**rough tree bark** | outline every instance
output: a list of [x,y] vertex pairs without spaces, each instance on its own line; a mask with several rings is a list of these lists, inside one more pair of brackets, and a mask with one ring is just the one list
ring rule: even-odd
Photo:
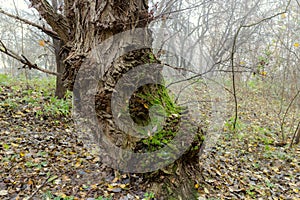
[[[154,17],[148,12],[148,0],[64,0],[64,9],[63,14],[56,13],[52,6],[45,0],[30,0],[34,7],[60,37],[61,41],[65,44],[60,52],[68,55],[64,61],[66,67],[63,78],[65,84],[72,92],[77,74],[85,59],[89,57],[92,49],[100,43],[114,35],[128,30],[147,27]],[[104,133],[110,140],[114,144],[118,147],[134,151],[139,151],[148,149],[143,147],[143,143],[135,138],[130,137],[124,132],[119,129],[112,121],[112,117],[111,98],[113,89],[123,74],[136,67],[144,64],[155,63],[159,63],[159,61],[154,55],[150,47],[131,52],[113,60],[105,72],[105,77],[99,81],[98,90],[95,96],[96,103],[95,107],[99,122],[104,128]],[[198,155],[202,142],[202,133],[198,130],[190,130],[198,131],[189,150],[172,164],[165,168],[154,172],[144,174],[145,184],[150,186],[149,190],[153,191],[159,199],[195,199],[195,194],[193,181],[199,174],[199,160]],[[135,122],[147,122],[149,116],[147,116],[148,110],[144,103],[152,104],[145,99],[144,102],[140,103],[140,97],[136,96],[131,98],[131,107],[139,107],[144,116],[131,112]],[[164,88],[153,85],[147,85],[135,93],[149,94],[153,96],[159,96]],[[172,114],[170,111],[171,123],[165,127],[165,132],[176,131],[176,120],[181,120],[180,112]],[[115,59],[117,47],[112,44],[108,50],[111,57]],[[152,41],[150,36],[147,41],[140,40],[141,46],[144,41],[149,45]],[[131,41],[122,41],[122,45]],[[147,31],[141,34],[152,34]]]

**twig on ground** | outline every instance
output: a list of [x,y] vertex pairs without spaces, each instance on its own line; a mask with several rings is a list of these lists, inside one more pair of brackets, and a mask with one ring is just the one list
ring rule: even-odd
[[[43,188],[51,177],[52,176],[48,176],[42,184],[25,200],[29,200],[33,198],[41,188]],[[52,180],[52,181],[56,179],[59,177],[57,177]]]

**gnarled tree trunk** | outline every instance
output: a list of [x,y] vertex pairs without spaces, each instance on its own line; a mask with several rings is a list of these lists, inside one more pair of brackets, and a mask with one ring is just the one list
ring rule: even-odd
[[[101,126],[101,136],[97,131],[95,137],[101,144],[105,144],[104,138],[114,145],[111,149],[108,145],[109,154],[101,154],[102,161],[113,162],[114,167],[120,164],[114,157],[120,152],[115,151],[115,147],[137,153],[151,153],[165,147],[174,152],[174,156],[179,154],[182,148],[167,142],[163,145],[153,143],[153,140],[131,136],[114,122],[112,99],[114,90],[118,82],[125,74],[139,66],[151,65],[155,70],[151,71],[144,71],[143,73],[150,73],[149,79],[155,79],[163,83],[159,61],[154,55],[150,47],[152,42],[151,31],[146,29],[153,17],[148,11],[148,0],[64,0],[64,9],[63,14],[56,13],[46,0],[31,0],[34,6],[59,36],[64,44],[63,52],[68,54],[64,62],[65,66],[64,81],[68,88],[73,91],[75,80],[79,88],[93,79],[98,77],[92,74],[100,75],[102,79],[97,82],[97,90],[90,96],[79,90],[75,93],[76,101],[80,101],[80,106],[85,107],[85,98],[94,98],[97,121]],[[133,158],[131,154],[126,154],[121,159],[127,159],[127,166],[121,166],[121,169],[132,169],[141,167],[151,161],[155,161],[160,165],[165,167],[144,174],[146,183],[159,199],[193,199],[195,195],[193,179],[199,175],[198,155],[202,142],[202,131],[189,122],[189,117],[184,114],[184,108],[176,108],[175,104],[164,87],[153,84],[147,84],[137,89],[132,95],[129,102],[129,111],[133,121],[141,126],[149,124],[149,109],[155,105],[154,101],[158,99],[165,110],[168,122],[159,132],[164,139],[173,140],[178,132],[178,124],[183,121],[187,125],[181,143],[192,143],[185,153],[167,166],[163,166],[164,159],[157,161],[158,157],[148,157],[138,160]],[[118,39],[114,36],[129,30],[138,30],[139,37],[123,37]],[[84,71],[86,75],[85,80],[78,79],[77,75],[79,71]],[[89,65],[100,65],[99,71],[92,71],[96,68],[89,68]],[[100,51],[100,56],[94,60],[95,49]],[[123,85],[125,93],[132,87]],[[98,50],[99,46],[107,48]],[[140,172],[147,172],[147,170],[140,170]],[[104,41],[107,45],[101,46]],[[120,112],[117,118],[122,116]],[[78,80],[82,80],[82,84]]]

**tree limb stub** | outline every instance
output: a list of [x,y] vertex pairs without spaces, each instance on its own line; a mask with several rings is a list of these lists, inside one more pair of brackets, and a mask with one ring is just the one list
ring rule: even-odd
[[47,22],[58,35],[65,43],[68,42],[69,34],[69,27],[66,19],[63,15],[56,13],[52,6],[45,0],[30,0],[33,6],[39,13]]

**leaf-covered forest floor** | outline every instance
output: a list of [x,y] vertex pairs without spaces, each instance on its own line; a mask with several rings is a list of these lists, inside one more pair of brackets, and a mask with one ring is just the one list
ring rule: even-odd
[[[87,151],[74,134],[74,126],[70,115],[71,101],[71,95],[67,93],[67,100],[59,100],[53,97],[54,81],[36,80],[28,84],[23,81],[13,81],[4,76],[0,76],[0,199],[99,199],[151,199],[155,194],[145,192],[145,188],[141,188],[142,179],[137,175],[119,174],[101,165],[98,157]],[[288,116],[284,123],[286,138],[286,143],[281,143],[280,121],[274,109],[276,103],[265,97],[263,89],[257,88],[252,90],[240,91],[239,102],[240,119],[237,124],[237,131],[233,133],[230,115],[216,144],[211,149],[206,149],[201,156],[201,163],[202,177],[194,181],[201,199],[300,199],[300,145],[289,148],[289,143],[296,125],[295,119],[299,119],[299,112],[295,111]]]

